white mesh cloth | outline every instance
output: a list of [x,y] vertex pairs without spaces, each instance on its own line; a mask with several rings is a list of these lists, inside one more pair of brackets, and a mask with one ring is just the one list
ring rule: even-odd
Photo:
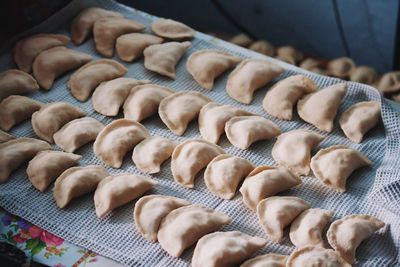
[[[336,121],[335,128],[319,146],[323,148],[335,144],[344,144],[360,151],[375,163],[371,168],[364,168],[355,172],[348,181],[346,193],[340,194],[324,187],[314,177],[306,177],[303,184],[282,194],[299,196],[312,204],[311,206],[334,210],[336,219],[349,214],[362,213],[376,216],[387,223],[386,227],[361,244],[357,252],[357,266],[395,266],[399,261],[400,236],[400,119],[398,114],[383,100],[374,88],[355,83],[348,83],[348,91],[338,113],[339,114],[356,102],[368,100],[382,101],[383,123],[370,132],[361,144],[355,144],[345,138]],[[50,189],[43,193],[36,191],[26,179],[25,165],[13,173],[8,183],[0,185],[0,206],[13,213],[69,241],[130,266],[189,266],[194,248],[187,250],[179,260],[167,255],[158,244],[152,244],[141,237],[135,229],[132,215],[134,202],[116,210],[105,219],[99,220],[95,215],[92,194],[72,202],[65,210],[59,210],[56,206]],[[289,69],[276,80],[298,73],[302,73],[311,78],[322,88],[341,81],[335,79],[313,74],[292,66],[210,37],[201,33],[197,33],[191,47],[177,67],[177,79],[173,81],[150,72],[144,69],[142,60],[129,64],[122,63],[130,70],[126,76],[141,79],[149,79],[158,84],[168,86],[178,91],[191,90],[203,93],[218,103],[229,104],[260,114],[270,119],[279,125],[284,132],[298,128],[317,129],[296,117],[293,121],[286,122],[273,118],[262,110],[262,100],[268,88],[259,89],[251,105],[242,105],[228,97],[225,91],[227,74],[217,80],[213,91],[207,91],[198,86],[186,70],[185,65],[188,55],[199,49],[214,48],[228,51],[244,58],[252,57],[263,58],[281,65]],[[159,184],[152,193],[171,195],[187,199],[194,203],[202,204],[228,214],[233,221],[222,230],[239,230],[251,235],[255,235],[266,238],[256,216],[242,204],[240,193],[231,201],[222,200],[212,195],[206,188],[201,174],[197,179],[193,190],[185,189],[177,185],[172,179],[169,160],[163,165],[160,173],[152,176]],[[70,20],[83,8],[89,6],[97,6],[120,12],[125,16],[145,24],[148,32],[150,23],[155,17],[149,15],[107,0],[72,1],[67,7],[29,33],[50,32],[69,34]],[[29,96],[44,102],[67,101],[85,110],[87,114],[107,124],[116,118],[104,117],[93,110],[91,100],[82,103],[75,100],[66,86],[70,73],[58,79],[49,92],[40,91]],[[274,163],[270,152],[275,141],[262,141],[244,151],[233,147],[224,136],[219,144],[230,154],[247,158],[257,165],[270,165]],[[169,131],[158,117],[154,117],[143,122],[152,135],[158,135],[181,141],[193,138],[200,138],[197,122],[192,122],[183,137],[178,137]],[[269,242],[258,254],[270,252],[289,254],[294,248],[288,238],[280,245]],[[76,152],[82,155],[81,165],[102,164],[95,156],[90,143]],[[11,58],[12,46],[4,47],[0,60],[0,70],[16,67]],[[35,137],[29,120],[13,129],[11,133],[17,136]],[[107,168],[111,174],[126,172],[133,173],[141,172],[132,164],[130,152],[120,170]],[[77,48],[71,42],[68,47],[91,54],[96,59],[100,57],[94,49],[92,39]]]

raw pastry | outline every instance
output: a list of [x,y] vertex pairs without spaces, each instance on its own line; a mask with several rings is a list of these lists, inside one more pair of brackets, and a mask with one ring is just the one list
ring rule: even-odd
[[370,67],[366,66],[359,66],[354,69],[350,76],[350,80],[352,81],[370,85],[374,85],[378,80],[378,75],[374,69]]
[[400,71],[392,71],[394,72],[389,72],[383,75],[380,80],[377,87],[379,91],[383,94],[398,93],[400,90]]
[[350,77],[351,73],[355,70],[355,65],[352,59],[346,57],[342,57],[333,60],[328,63],[327,68],[327,74],[336,77],[344,79]]
[[246,47],[248,47],[253,41],[249,36],[243,33],[241,33],[232,37],[229,41],[230,42],[239,46]]
[[35,91],[39,89],[39,86],[36,80],[30,75],[22,71],[14,69],[10,69],[0,73],[0,101],[7,97],[11,95],[20,95],[30,93]]
[[153,35],[141,33],[132,33],[128,34],[125,34],[117,38],[116,43],[116,50],[118,57],[122,60],[126,62],[131,62],[143,56],[143,52],[145,48],[151,45],[157,44],[161,44],[163,41],[163,39],[159,37]]
[[0,131],[0,143],[3,143],[10,140],[15,139],[15,137],[1,130]]
[[286,59],[290,62],[293,62],[293,64],[297,64],[296,63],[301,61],[304,57],[303,53],[302,53],[293,47],[288,45],[286,46],[282,46],[277,49],[277,56],[281,58]]
[[254,42],[247,48],[249,49],[267,56],[271,56],[270,57],[274,56],[275,52],[275,50],[274,46],[270,43],[264,40],[259,40]]
[[241,267],[286,267],[286,264],[288,257],[287,255],[284,255],[272,253],[267,253],[269,254],[260,255],[256,257],[249,259],[239,266]]
[[157,35],[161,37],[173,40],[175,40],[190,39],[194,37],[195,33],[195,31],[191,28],[184,24],[180,22],[169,19],[160,18],[152,23],[151,26],[151,30]]
[[311,267],[315,266],[326,267],[351,267],[351,265],[346,262],[339,254],[334,251],[330,249],[326,249],[319,247],[307,246],[294,250],[287,260],[286,267]]

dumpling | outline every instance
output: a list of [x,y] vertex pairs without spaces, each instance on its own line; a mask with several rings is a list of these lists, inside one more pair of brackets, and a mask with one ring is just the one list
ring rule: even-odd
[[298,249],[294,250],[287,260],[286,267],[310,267],[314,266],[329,267],[351,267],[351,265],[346,262],[338,253],[330,249],[326,249],[321,247],[309,246],[298,248]]
[[72,95],[79,101],[86,101],[96,87],[102,83],[102,82],[111,80],[122,76],[127,73],[127,68],[122,65],[116,61],[109,59],[100,59],[87,63],[72,74],[68,82],[68,87],[71,91]]
[[104,125],[96,119],[89,117],[85,117],[77,119],[71,121],[66,124],[59,130],[53,136],[55,144],[59,146],[63,150],[69,152],[73,152],[77,149],[90,142],[95,140],[100,131],[104,128]]
[[69,36],[58,34],[36,34],[20,40],[15,45],[13,54],[14,56],[14,60],[19,69],[27,73],[30,73],[32,69],[32,65],[34,60],[41,52],[57,46],[65,46],[70,40]]
[[275,49],[273,45],[270,43],[264,40],[259,40],[254,42],[247,48],[249,49],[262,54],[268,56],[272,57],[275,53]]
[[164,123],[171,131],[177,135],[183,135],[190,121],[191,121],[198,116],[200,111],[203,106],[212,101],[212,100],[200,93],[192,91],[185,91],[183,92],[178,92],[170,95],[161,100],[158,111],[161,119]]
[[32,138],[17,138],[1,143],[0,144],[0,183],[4,183],[8,180],[11,173],[18,168],[24,163],[32,159],[35,155],[41,151],[51,149],[51,147],[48,143],[41,140],[36,139]]
[[42,107],[43,103],[35,100],[28,97],[16,95],[11,95],[1,101],[0,106],[0,128],[5,131],[9,131],[11,128],[25,120],[29,119],[33,113],[37,111]]
[[237,266],[257,251],[266,245],[266,240],[258,237],[253,237],[238,231],[233,231],[229,232],[217,232],[206,235],[199,240],[195,248],[192,260],[192,267],[201,267],[205,266],[210,267],[222,267]]
[[306,210],[299,215],[292,223],[290,229],[290,239],[296,247],[302,247],[310,245],[324,247],[324,242],[322,236],[323,230],[333,215],[332,211],[316,208],[312,208]]
[[93,58],[88,54],[80,52],[61,46],[59,47],[55,47],[44,51],[39,54],[35,59],[32,66],[34,75],[38,82],[41,88],[48,90],[51,89],[55,79],[59,76],[71,70],[75,69],[88,62]]
[[144,176],[131,174],[118,174],[120,175],[109,176],[100,181],[96,189],[94,196],[94,201],[96,212],[97,217],[101,218],[106,216],[108,214],[114,209],[119,207],[143,195],[147,191],[153,188],[157,183],[150,178]]
[[0,143],[3,143],[13,139],[15,139],[15,137],[1,130],[0,131]]
[[355,256],[356,250],[362,241],[366,239],[381,228],[385,226],[384,222],[372,216],[366,215],[357,214],[355,215],[350,215],[343,217],[343,218],[332,223],[327,233],[327,238],[329,243],[348,263],[352,264],[355,260]]
[[277,49],[277,57],[279,57],[282,59],[288,59],[284,61],[288,62],[295,64],[301,61],[304,57],[303,53],[291,46],[287,45],[286,46],[282,46]]
[[72,167],[76,165],[81,158],[81,156],[75,154],[58,151],[45,150],[40,152],[30,161],[26,170],[27,175],[29,180],[36,189],[42,192],[44,192],[51,183],[67,169]]
[[374,69],[368,66],[357,66],[351,74],[350,76],[350,80],[352,81],[370,85],[372,85],[376,83],[378,79],[378,75]]
[[144,55],[144,64],[145,68],[149,70],[170,78],[175,80],[175,67],[191,44],[191,43],[187,41],[182,43],[176,42],[169,42],[161,44],[156,44],[146,47],[143,53]]
[[324,74],[324,72],[321,68],[321,63],[320,61],[310,57],[311,58],[307,58],[302,61],[299,66],[301,68],[310,71],[320,74]]
[[246,47],[250,46],[253,41],[248,35],[243,33],[240,33],[234,36],[230,39],[229,38],[229,42],[239,46]]
[[155,84],[146,84],[142,85],[136,86],[132,88],[129,94],[124,103],[123,107],[124,115],[125,119],[130,119],[135,120],[139,122],[157,113],[161,100],[170,95],[174,93],[173,89]]
[[195,34],[195,31],[191,28],[184,24],[180,22],[169,19],[160,18],[155,21],[151,24],[151,28],[152,32],[161,37],[172,40],[176,40],[189,39],[193,38]]
[[241,149],[248,149],[254,142],[262,140],[268,140],[278,136],[281,132],[280,128],[276,124],[269,120],[260,116],[235,116],[228,120],[225,125],[225,132],[227,137],[231,144]]
[[214,158],[208,165],[204,173],[204,177],[205,183],[210,192],[219,197],[225,199],[232,199],[236,192],[237,188],[240,183],[255,167],[251,162],[246,159],[229,155],[227,154],[223,154]]
[[77,45],[79,45],[84,42],[87,38],[92,33],[93,25],[95,21],[101,18],[108,17],[122,17],[122,14],[100,8],[95,7],[91,7],[85,9],[78,14],[73,20],[71,24],[71,37],[73,42]]
[[347,137],[351,140],[356,143],[360,143],[364,136],[364,134],[377,125],[381,118],[380,103],[376,101],[366,101],[364,102],[359,102],[353,105],[342,114],[339,120],[339,123],[343,131]]
[[198,120],[199,130],[202,138],[210,142],[214,143],[218,143],[220,136],[224,133],[225,129],[225,125],[228,120],[235,116],[252,115],[254,114],[229,105],[222,105],[214,102],[210,102],[202,107],[199,114]]
[[325,136],[322,135],[310,130],[302,129],[296,129],[282,134],[278,136],[276,141],[272,149],[272,156],[275,161],[280,165],[284,166],[288,168],[295,173],[299,175],[307,175],[310,173],[311,151],[320,143],[324,140]]
[[150,173],[151,174],[160,172],[161,164],[171,156],[174,149],[178,143],[174,141],[167,138],[161,137],[150,137],[145,139],[136,146],[133,151],[132,159],[137,168],[144,172]]
[[114,48],[117,38],[122,35],[129,33],[142,31],[145,27],[144,25],[134,20],[121,17],[117,17],[104,17],[99,19],[94,22],[93,29],[93,36],[96,50],[104,57],[112,57],[114,53]]
[[114,116],[118,115],[119,110],[122,105],[127,98],[132,88],[138,85],[150,83],[152,81],[146,80],[139,80],[131,78],[127,78],[121,77],[109,81],[103,82],[96,88],[92,96],[92,103],[94,110],[106,116]]
[[33,113],[31,121],[32,121],[32,127],[37,136],[42,139],[50,143],[54,143],[53,135],[63,126],[67,123],[77,118],[83,117],[85,114],[82,110],[68,103],[64,102],[55,102],[48,104],[44,105],[40,110]]
[[325,185],[339,192],[343,192],[346,191],[346,181],[353,171],[359,168],[372,165],[372,162],[362,154],[356,150],[347,147],[343,145],[336,145],[320,150],[311,160],[311,168],[315,176]]
[[254,169],[245,179],[239,191],[242,195],[244,204],[249,208],[254,211],[256,211],[257,204],[262,200],[268,197],[275,195],[280,192],[287,190],[298,185],[302,183],[302,180],[287,169],[267,166],[261,166]]
[[177,183],[184,187],[190,188],[194,188],[194,180],[196,176],[201,169],[205,168],[212,159],[221,154],[225,154],[224,150],[220,147],[212,143],[200,139],[194,140],[188,140],[178,145],[174,150],[172,154],[171,168],[174,179]]
[[148,240],[152,242],[157,242],[157,235],[161,221],[165,216],[171,212],[171,211],[184,206],[190,205],[190,202],[186,201],[186,200],[170,196],[158,195],[149,195],[140,198],[135,204],[134,213],[134,219],[136,227],[140,234]]
[[20,95],[30,93],[35,91],[39,89],[39,86],[36,80],[30,75],[22,71],[14,69],[10,69],[0,73],[0,101],[7,97],[11,95]]
[[377,87],[379,91],[383,94],[387,94],[399,92],[400,90],[400,71],[392,71],[394,72],[389,72],[383,75],[380,80]]
[[336,116],[337,111],[340,105],[342,100],[346,93],[346,84],[342,84],[333,85],[318,91],[314,93],[308,94],[299,100],[297,106],[297,110],[300,117],[305,121],[312,124],[319,129],[323,131],[331,132],[333,128],[333,122]]
[[200,205],[188,205],[173,210],[164,217],[161,221],[157,235],[158,241],[163,249],[169,254],[174,257],[180,257],[184,250],[196,243],[202,236],[220,229],[231,221],[229,217],[225,214]]
[[93,146],[94,152],[98,158],[104,162],[105,164],[114,168],[120,168],[122,164],[124,156],[136,146],[140,142],[144,139],[150,137],[150,135],[146,128],[141,124],[135,121],[124,119],[118,119],[107,125],[98,135]]
[[254,92],[258,89],[264,86],[270,82],[282,73],[284,69],[277,65],[268,61],[262,60],[258,60],[255,59],[251,60],[243,60],[230,74],[227,81],[226,90],[229,96],[239,102],[246,104],[250,104],[252,100]]
[[303,96],[316,90],[316,86],[314,82],[310,79],[305,76],[301,75],[295,75],[284,79],[280,81],[269,90],[266,94],[263,101],[263,107],[265,111],[271,115],[280,119],[287,120],[292,120],[293,108],[297,101]]
[[269,254],[260,255],[256,257],[249,259],[239,266],[241,267],[286,267],[286,264],[288,257],[287,255],[284,255],[272,253],[267,253]]
[[105,168],[95,165],[90,165],[83,167],[72,167],[66,170],[56,179],[53,190],[53,195],[57,205],[60,208],[64,208],[68,205],[70,201],[76,198],[86,194],[92,192],[97,188],[98,183],[109,175]]
[[352,59],[347,57],[340,57],[329,62],[327,66],[327,74],[335,77],[342,78],[348,78],[354,70],[355,69],[355,65]]
[[212,90],[214,84],[214,80],[227,70],[232,68],[236,66],[242,59],[229,53],[224,51],[212,50],[206,50],[197,51],[191,54],[187,61],[186,66],[187,70],[193,77],[198,84],[202,87],[208,90]]
[[122,60],[126,62],[131,62],[143,56],[143,52],[145,48],[151,45],[157,44],[161,44],[163,41],[163,39],[159,37],[153,35],[141,33],[131,33],[125,34],[117,38],[116,43],[116,50],[118,57]]
[[257,206],[257,215],[261,224],[269,238],[274,242],[279,243],[284,239],[284,228],[293,222],[296,217],[305,210],[310,208],[310,204],[300,198],[291,196],[275,196],[261,200]]

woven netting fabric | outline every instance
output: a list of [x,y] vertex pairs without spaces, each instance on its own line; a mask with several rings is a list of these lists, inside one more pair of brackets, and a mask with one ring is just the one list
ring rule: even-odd
[[[355,83],[348,83],[348,90],[338,112],[338,116],[353,104],[360,101],[373,100],[382,102],[383,123],[368,133],[362,144],[355,144],[348,140],[340,129],[336,120],[334,129],[321,144],[320,149],[337,144],[343,144],[360,151],[373,161],[373,167],[356,170],[348,181],[346,193],[338,193],[323,186],[317,179],[310,176],[303,178],[303,184],[281,194],[298,196],[309,202],[312,206],[335,211],[334,220],[349,214],[368,214],[376,216],[388,224],[381,231],[361,244],[357,252],[357,266],[394,266],[399,262],[400,234],[400,119],[398,114],[383,100],[374,88]],[[178,259],[171,257],[157,244],[149,243],[134,228],[133,213],[134,201],[117,209],[104,219],[96,219],[92,194],[79,198],[63,210],[57,208],[50,189],[43,193],[36,191],[26,177],[26,164],[13,173],[8,183],[0,185],[0,206],[13,213],[71,242],[89,249],[129,266],[189,266],[194,248],[189,249]],[[143,59],[131,64],[122,63],[130,70],[126,76],[141,79],[150,79],[155,83],[170,87],[177,91],[194,90],[202,93],[218,103],[232,105],[261,115],[277,123],[284,132],[295,129],[302,128],[318,131],[315,127],[300,120],[297,115],[293,121],[283,121],[272,117],[262,110],[262,100],[270,85],[257,91],[251,105],[243,105],[233,100],[226,94],[225,87],[228,73],[217,79],[213,91],[202,90],[187,71],[185,65],[188,56],[195,51],[202,49],[216,49],[228,51],[244,58],[263,58],[281,65],[288,70],[271,84],[288,76],[301,73],[313,79],[320,89],[342,81],[304,71],[295,67],[213,38],[198,32],[190,48],[177,66],[176,73],[177,79],[173,81],[144,69]],[[170,160],[163,164],[161,173],[151,176],[159,183],[151,193],[169,195],[187,199],[193,203],[202,204],[228,214],[232,220],[222,231],[239,230],[251,235],[267,238],[258,221],[256,214],[245,207],[239,194],[231,201],[223,200],[212,195],[205,186],[202,173],[197,177],[194,190],[184,189],[174,182],[170,169]],[[68,6],[29,33],[51,32],[69,35],[69,26],[72,18],[83,8],[89,6],[96,6],[120,12],[126,17],[139,21],[147,26],[146,31],[150,32],[149,26],[155,17],[108,0],[72,1]],[[66,101],[84,110],[88,115],[106,124],[115,119],[103,116],[93,110],[91,99],[85,102],[78,102],[71,94],[66,84],[71,73],[58,78],[50,92],[40,91],[28,96],[46,103],[58,101]],[[247,150],[241,150],[232,146],[224,136],[219,143],[227,153],[246,158],[258,165],[274,165],[271,152],[274,140],[258,142]],[[175,136],[163,123],[157,115],[142,122],[152,135],[164,136],[181,142],[188,139],[201,138],[196,121],[192,122],[182,137]],[[282,244],[275,244],[270,241],[258,254],[271,252],[288,254],[295,248],[287,237]],[[79,165],[102,164],[93,153],[92,144],[89,144],[75,152],[83,156]],[[125,172],[143,174],[132,164],[130,152],[119,170],[106,167],[112,175]],[[18,136],[35,137],[29,120],[12,129],[11,134]],[[96,59],[101,57],[94,48],[92,39],[79,46],[74,46],[71,42],[68,47],[90,54]],[[12,49],[11,45],[3,51],[0,61],[1,70],[15,67],[11,55]],[[53,146],[54,150],[59,150],[58,146]]]

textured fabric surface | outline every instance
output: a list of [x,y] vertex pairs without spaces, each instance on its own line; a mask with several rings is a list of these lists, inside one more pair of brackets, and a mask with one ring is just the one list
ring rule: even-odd
[[[347,184],[347,191],[341,194],[325,187],[314,177],[303,177],[303,184],[282,194],[299,196],[309,202],[312,206],[335,211],[334,220],[349,214],[360,213],[374,215],[387,223],[386,227],[361,244],[357,252],[357,266],[394,266],[399,262],[400,236],[400,148],[400,119],[398,114],[383,100],[375,89],[361,84],[348,83],[348,90],[339,110],[338,115],[358,101],[372,100],[381,101],[382,107],[383,123],[368,133],[362,144],[355,144],[345,138],[336,121],[334,131],[321,143],[320,149],[336,144],[343,144],[358,150],[374,162],[372,168],[363,168],[353,173]],[[50,189],[43,193],[36,191],[27,180],[24,165],[13,173],[8,183],[0,185],[0,206],[13,213],[69,241],[80,245],[130,266],[189,266],[193,248],[186,251],[180,259],[169,257],[158,244],[152,244],[140,236],[133,224],[133,202],[117,209],[103,220],[96,219],[92,193],[75,201],[63,210],[59,210],[56,206]],[[130,69],[126,76],[141,79],[150,79],[155,83],[171,87],[176,91],[193,90],[204,94],[216,102],[236,106],[261,115],[277,123],[283,131],[301,128],[311,129],[319,132],[315,127],[300,120],[297,115],[293,121],[284,121],[273,118],[262,110],[262,100],[270,85],[258,90],[251,105],[242,105],[227,96],[225,86],[228,73],[216,81],[213,91],[202,90],[186,70],[185,65],[188,56],[197,49],[212,48],[225,50],[245,58],[262,58],[276,62],[287,69],[276,81],[300,72],[311,78],[322,88],[340,82],[339,80],[309,73],[295,67],[212,38],[198,32],[191,47],[177,66],[177,79],[173,81],[143,69],[143,60],[128,64],[122,63]],[[255,235],[266,238],[255,214],[245,207],[239,194],[231,201],[223,200],[214,196],[207,190],[201,174],[197,177],[194,189],[190,190],[181,187],[173,181],[170,169],[170,160],[163,164],[161,173],[152,176],[159,184],[151,193],[177,196],[198,204],[202,204],[228,214],[233,221],[222,230],[239,230],[251,235]],[[145,24],[149,31],[149,26],[154,17],[110,1],[103,0],[75,1],[32,32],[52,32],[68,34],[71,18],[86,6],[97,6],[120,12],[125,16]],[[114,118],[105,117],[93,110],[91,100],[82,103],[75,100],[66,85],[71,72],[56,80],[52,89],[47,92],[42,91],[29,95],[33,98],[47,103],[57,101],[66,101],[83,109],[87,114],[108,125]],[[219,144],[229,153],[249,159],[256,165],[274,165],[270,152],[275,140],[258,142],[248,150],[241,150],[234,147],[227,141],[226,137],[222,137]],[[142,122],[152,135],[158,135],[181,141],[193,138],[200,138],[197,122],[192,122],[183,136],[178,137],[169,131],[157,115]],[[270,241],[258,254],[270,252],[289,254],[294,248],[287,236],[283,244],[274,244]],[[103,164],[94,156],[91,143],[75,152],[82,155],[81,165]],[[121,169],[106,168],[112,174],[127,172],[132,173],[141,173],[133,164],[129,152]],[[11,133],[17,136],[35,137],[29,120],[12,129]],[[0,60],[0,70],[14,67],[11,55],[12,47],[4,48]],[[101,57],[94,49],[92,39],[77,47],[69,43],[70,48],[89,53],[96,59]]]

